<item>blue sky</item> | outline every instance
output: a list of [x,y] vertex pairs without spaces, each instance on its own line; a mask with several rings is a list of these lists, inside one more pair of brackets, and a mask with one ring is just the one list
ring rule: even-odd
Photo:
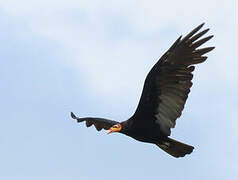
[[[1,0],[0,5],[0,66],[1,98],[0,109],[1,115],[0,138],[0,179],[10,180],[15,179],[23,180],[60,179],[100,180],[111,179],[117,180],[142,179],[175,179],[179,180],[190,179],[237,179],[238,144],[237,117],[238,87],[237,80],[238,76],[236,55],[237,49],[237,1],[208,1],[202,0],[197,4],[182,0],[178,2],[171,1],[103,1],[43,0],[39,1],[23,0]],[[202,22],[206,22],[205,27],[211,28],[209,34],[216,35],[207,45],[216,46],[215,50],[209,54],[207,62],[198,66],[194,74],[193,86],[181,118],[177,120],[176,128],[172,132],[172,137],[196,147],[191,155],[178,159],[172,158],[153,145],[140,143],[130,138],[120,134],[114,134],[107,136],[105,132],[98,132],[93,128],[86,128],[84,124],[78,124],[69,117],[70,110],[81,116],[95,116],[113,119],[120,121],[125,120],[132,115],[137,105],[142,89],[145,76],[153,65],[179,35],[187,33]]]

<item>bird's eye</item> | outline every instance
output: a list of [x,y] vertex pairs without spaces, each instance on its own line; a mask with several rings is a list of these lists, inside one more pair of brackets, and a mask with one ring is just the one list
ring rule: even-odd
[[118,128],[118,125],[114,125],[114,128]]

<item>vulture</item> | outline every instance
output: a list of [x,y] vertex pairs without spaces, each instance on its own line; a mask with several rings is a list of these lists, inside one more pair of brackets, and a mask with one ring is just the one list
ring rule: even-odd
[[212,35],[202,38],[210,29],[207,29],[200,31],[204,24],[204,23],[197,27],[185,36],[184,37],[180,36],[166,52],[161,57],[152,68],[146,77],[140,99],[137,108],[134,113],[128,120],[120,122],[103,118],[91,117],[80,118],[75,116],[71,111],[71,117],[80,123],[85,121],[87,127],[94,125],[97,130],[99,131],[103,129],[108,130],[108,134],[115,132],[121,133],[143,142],[155,144],[164,151],[176,158],[183,157],[187,154],[189,154],[193,151],[194,147],[170,138],[171,132],[171,128],[174,128],[176,124],[176,120],[181,116],[186,101],[192,85],[193,72],[196,64],[203,63],[208,57],[203,55],[214,49],[216,47],[199,47],[202,45],[213,37]]

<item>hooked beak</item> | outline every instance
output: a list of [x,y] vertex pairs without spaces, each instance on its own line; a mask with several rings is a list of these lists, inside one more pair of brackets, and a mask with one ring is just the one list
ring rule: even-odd
[[113,132],[112,128],[110,128],[107,133],[107,135]]
[[119,123],[117,127],[113,126],[108,130],[107,134],[114,133],[112,132],[117,132],[121,131],[121,125]]

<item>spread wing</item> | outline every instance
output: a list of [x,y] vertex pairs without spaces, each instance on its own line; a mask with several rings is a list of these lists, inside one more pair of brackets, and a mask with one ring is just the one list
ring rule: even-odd
[[[192,71],[194,71],[195,67],[191,65],[198,64],[204,62],[207,58],[204,54],[215,48],[211,47],[196,49],[214,36],[210,36],[200,39],[209,29],[204,30],[199,33],[198,32],[204,24],[201,24],[181,40],[181,35],[170,48],[160,59],[154,66],[149,73],[146,78],[143,90],[140,101],[134,116],[152,117],[154,118],[138,118],[138,121],[145,121],[142,123],[149,123],[147,119],[152,119],[159,125],[160,129],[165,135],[169,136],[171,132],[170,128],[175,128],[176,119],[180,117],[192,85],[191,81],[193,77]],[[136,117],[135,122],[136,124]]]
[[103,129],[107,130],[114,125],[118,123],[119,123],[119,122],[106,119],[100,118],[94,118],[90,117],[86,118],[79,118],[74,115],[75,114],[71,112],[71,116],[72,118],[77,120],[78,123],[79,121],[79,123],[84,121],[86,122],[86,126],[89,127],[93,125],[94,125],[97,130],[99,131]]

